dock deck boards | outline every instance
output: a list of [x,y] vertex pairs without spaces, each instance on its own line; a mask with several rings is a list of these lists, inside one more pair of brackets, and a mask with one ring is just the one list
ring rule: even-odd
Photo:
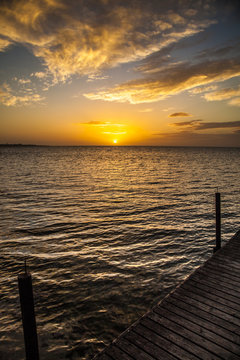
[[151,360],[155,359],[172,360],[176,359],[189,360],[204,359],[208,360],[219,359],[225,360],[232,359],[240,359],[240,230],[228,243],[219,250],[155,307],[130,327],[102,352],[95,356],[94,360]]

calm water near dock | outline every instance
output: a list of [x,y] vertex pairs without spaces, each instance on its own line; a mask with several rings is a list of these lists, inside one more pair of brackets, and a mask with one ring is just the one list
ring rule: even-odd
[[196,267],[207,259],[212,253],[215,235],[214,220],[214,194],[217,188],[222,194],[222,237],[225,242],[240,228],[240,148],[181,148],[141,147],[2,147],[0,149],[0,185],[1,209],[0,242],[1,271],[0,282],[0,358],[24,360],[24,346],[17,283],[17,274],[22,271],[26,257],[33,280],[41,360],[89,359],[169,292]]

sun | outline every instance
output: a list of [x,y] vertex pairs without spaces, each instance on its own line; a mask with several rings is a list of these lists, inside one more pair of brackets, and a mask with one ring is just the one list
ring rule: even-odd
[[114,139],[113,142],[115,144],[117,144],[118,140],[116,139]]

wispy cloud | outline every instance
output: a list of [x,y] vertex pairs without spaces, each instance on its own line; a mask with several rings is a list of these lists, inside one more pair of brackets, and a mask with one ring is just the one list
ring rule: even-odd
[[10,87],[9,85],[5,84],[3,84],[0,88],[0,103],[1,103],[6,106],[23,106],[30,105],[35,103],[39,103],[43,102],[44,98],[44,97],[36,93],[33,93],[31,89],[30,90],[27,94],[17,95],[14,92]]
[[208,86],[201,86],[194,88],[188,91],[192,94],[196,95],[204,93],[215,90],[217,89],[217,85],[212,85]]
[[239,54],[240,49],[239,48],[239,37],[237,40],[233,39],[229,45],[229,43],[222,46],[208,48],[196,54],[195,58],[200,60],[202,59],[209,58],[207,59],[223,58],[227,56],[235,56],[238,54]]
[[145,108],[147,109],[143,109],[139,110],[139,112],[144,113],[148,113],[153,111],[153,109],[151,108]]
[[183,121],[175,123],[171,123],[170,125],[176,127],[191,127],[196,129],[198,127],[202,120],[193,120],[189,121]]
[[173,110],[173,107],[168,107],[170,108],[166,108],[161,111],[168,112]]
[[208,101],[219,101],[228,100],[228,104],[234,106],[240,106],[240,87],[234,87],[230,88],[224,88],[217,91],[208,92],[202,96]]
[[191,114],[184,112],[177,112],[173,113],[167,116],[172,117],[184,117],[193,116]]
[[166,69],[162,69],[158,72],[154,72],[154,76],[146,76],[141,79],[130,81],[106,90],[93,93],[89,93],[83,94],[88,98],[94,100],[116,101],[121,102],[128,102],[134,104],[152,102],[161,100],[171,95],[179,94],[184,91],[215,82],[221,82],[236,77],[240,76],[240,61],[238,57],[233,59],[218,60],[212,61],[207,61],[195,64],[188,62],[178,64],[171,68],[171,72]]
[[104,80],[109,79],[109,76],[107,75],[91,74],[88,76],[88,77],[87,81],[90,82],[98,80]]
[[0,52],[5,51],[9,46],[9,44],[10,46],[12,42],[9,40],[5,38],[0,38]]
[[89,75],[99,73],[100,70],[118,65],[125,62],[141,59],[172,43],[176,43],[181,39],[189,37],[202,31],[214,22],[210,15],[212,9],[209,3],[208,8],[196,3],[193,10],[190,5],[192,1],[187,1],[179,7],[180,1],[171,1],[171,5],[164,2],[156,2],[153,8],[152,3],[141,0],[137,1],[123,2],[119,0],[94,0],[87,2],[72,0],[68,2],[61,0],[20,0],[11,2],[3,2],[0,8],[1,35],[0,49],[4,50],[11,44],[21,43],[31,48],[35,56],[42,58],[49,71],[59,80],[64,80],[72,74]]
[[77,125],[88,127],[92,127],[92,131],[94,129],[102,134],[107,135],[114,135],[116,136],[121,135],[125,135],[127,132],[128,125],[120,123],[114,123],[107,121],[106,122],[104,121],[93,120],[93,121],[84,122],[80,123],[77,123]]
[[124,131],[121,132],[117,131],[105,131],[103,132],[102,133],[102,134],[115,135],[124,135],[128,132]]
[[19,84],[23,85],[28,84],[32,83],[31,82],[31,80],[30,79],[26,79],[20,78],[22,79],[18,79]]
[[224,129],[229,128],[231,129],[240,128],[240,121],[220,122],[205,122],[201,120],[191,120],[193,121],[184,122],[180,122],[172,124],[171,125],[176,127],[187,128],[192,128],[192,130],[197,130],[216,129]]
[[117,123],[105,122],[94,120],[92,121],[79,123],[77,124],[82,125],[94,126],[107,127],[112,126],[117,127],[123,127],[127,126],[125,124]]
[[40,72],[36,72],[31,74],[31,77],[35,77],[39,79],[43,79],[47,77],[48,77],[49,74],[46,72],[41,72],[43,71]]
[[236,97],[238,98],[235,98],[229,101],[229,104],[235,106],[240,106],[240,97]]
[[236,88],[228,88],[222,89],[218,91],[208,93],[204,95],[204,98],[209,101],[219,101],[232,98],[235,97],[240,96],[240,87]]
[[239,128],[240,126],[240,121],[232,121],[228,122],[204,122],[199,124],[196,129],[198,130],[215,129],[237,128]]
[[96,126],[104,126],[109,125],[109,122],[95,121],[91,121],[87,122],[78,123],[79,125],[83,125]]

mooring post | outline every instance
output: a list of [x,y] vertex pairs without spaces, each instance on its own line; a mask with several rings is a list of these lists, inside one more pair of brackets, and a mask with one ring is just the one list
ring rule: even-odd
[[31,274],[27,272],[26,261],[25,262],[25,272],[18,275],[18,283],[20,299],[24,336],[25,346],[26,360],[39,360],[38,342],[36,325],[34,307],[34,303],[32,285],[32,279]]
[[215,198],[216,216],[216,247],[214,248],[214,252],[215,252],[221,248],[221,196],[219,192],[217,191],[215,194]]

